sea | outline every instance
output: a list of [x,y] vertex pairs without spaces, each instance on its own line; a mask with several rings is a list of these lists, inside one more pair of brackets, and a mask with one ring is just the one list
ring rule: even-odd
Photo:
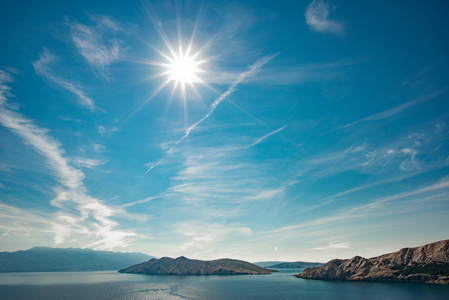
[[0,299],[104,299],[210,299],[214,300],[227,299],[327,299],[352,299],[356,300],[383,299],[421,299],[449,299],[449,286],[432,284],[416,283],[392,283],[332,281],[302,279],[292,276],[303,271],[303,269],[275,269],[280,271],[269,275],[200,276],[182,276],[127,274],[118,273],[114,271],[88,272],[44,272],[22,273],[0,273]]

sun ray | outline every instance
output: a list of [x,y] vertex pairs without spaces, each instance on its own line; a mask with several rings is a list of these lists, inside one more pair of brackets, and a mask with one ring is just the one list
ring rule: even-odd
[[167,78],[163,83],[161,83],[155,91],[145,100],[126,118],[122,121],[122,126],[128,121],[144,106],[160,92],[169,82],[169,81]]
[[203,10],[204,4],[204,2],[202,2],[198,15],[197,19],[196,19],[195,23],[190,39],[189,44],[188,44],[190,49],[191,47],[192,44],[193,46],[193,42],[196,36],[199,24],[199,21]]
[[175,43],[171,40],[164,30],[164,27],[157,17],[151,13],[151,8],[148,3],[141,2],[150,21],[153,23],[154,27],[166,48],[165,52],[146,41],[142,40],[145,44],[160,56],[161,60],[135,60],[135,62],[159,68],[161,70],[144,79],[145,80],[165,77],[165,80],[143,101],[138,106],[129,116],[125,118],[122,124],[127,122],[151,100],[168,85],[172,85],[168,101],[168,108],[178,92],[180,101],[183,102],[185,118],[187,122],[187,105],[188,91],[192,91],[195,98],[203,100],[196,86],[198,84],[204,85],[211,90],[217,93],[219,93],[205,82],[201,77],[201,73],[207,72],[201,67],[211,60],[210,59],[202,57],[202,53],[209,47],[210,41],[205,43],[201,47],[196,47],[194,42],[197,35],[200,21],[200,17],[205,3],[203,3],[190,35],[187,40],[183,38],[181,12],[178,6],[176,11],[177,33],[174,37]]
[[204,105],[204,101],[203,103],[202,98],[200,94],[194,84],[191,83],[189,84],[192,89],[197,97],[202,100],[201,101]]
[[171,49],[171,46],[169,42],[167,37],[165,35],[160,29],[159,26],[159,22],[156,21],[155,17],[151,14],[149,9],[145,3],[141,2],[144,9],[147,14],[147,15],[152,22],[154,26],[158,32],[159,35],[162,39],[168,48]]
[[174,83],[170,93],[170,98],[169,96],[168,102],[166,106],[165,113],[166,114],[173,100],[175,93],[177,89],[177,85],[179,84],[175,83]]

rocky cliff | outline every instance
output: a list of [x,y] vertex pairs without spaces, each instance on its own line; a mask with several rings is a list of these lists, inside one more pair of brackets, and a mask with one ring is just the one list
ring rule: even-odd
[[251,274],[269,274],[274,272],[244,261],[229,259],[222,259],[210,261],[205,261],[189,259],[181,256],[175,259],[167,257],[164,257],[160,259],[152,259],[146,262],[128,267],[118,272],[125,273],[151,274],[158,275],[228,275]]
[[419,282],[449,284],[449,240],[445,240],[414,248],[405,248],[395,252],[368,259],[358,256],[345,260],[337,259],[330,261],[321,267],[309,268],[305,269],[303,273],[294,275],[301,278],[316,279],[341,280],[376,281],[394,281]]

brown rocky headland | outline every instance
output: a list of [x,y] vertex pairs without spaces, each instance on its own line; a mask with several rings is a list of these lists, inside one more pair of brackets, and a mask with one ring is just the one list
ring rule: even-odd
[[330,261],[321,267],[308,268],[302,273],[295,275],[296,277],[310,279],[341,280],[366,281],[419,282],[443,284],[449,284],[449,240],[445,240],[413,248],[405,248],[395,252],[367,259],[359,256],[356,256],[350,259],[335,259]]

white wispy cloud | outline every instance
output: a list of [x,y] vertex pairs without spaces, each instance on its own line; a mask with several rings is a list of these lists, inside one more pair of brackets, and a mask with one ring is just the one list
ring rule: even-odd
[[41,212],[26,210],[9,205],[0,203],[0,228],[7,234],[2,236],[6,240],[1,243],[7,244],[8,242],[6,238],[9,234],[17,243],[17,237],[28,239],[34,239],[38,240],[48,233],[53,233],[52,226],[52,222],[48,215]]
[[346,242],[337,242],[333,241],[335,242],[329,242],[327,246],[317,247],[310,249],[313,250],[322,251],[340,249],[352,249],[354,248],[350,247],[350,243]]
[[[256,75],[264,65],[277,56],[278,54],[274,54],[265,56],[249,67],[248,70],[240,74],[228,88],[226,91],[217,98],[214,101],[210,106],[209,110],[205,116],[185,130],[184,135],[180,139],[175,142],[171,148],[170,148],[167,153],[172,154],[177,145],[181,143],[185,139],[189,136],[192,131],[203,122],[210,116],[212,115],[215,110],[220,104],[224,100],[237,90],[237,86],[244,81]],[[145,174],[152,170],[152,169],[160,164],[164,160],[162,159],[148,169]]]
[[350,127],[363,122],[380,120],[388,118],[401,112],[413,106],[425,101],[428,101],[435,98],[445,92],[448,88],[445,88],[430,94],[424,95],[413,100],[398,106],[391,108],[387,110],[361,119],[349,124],[340,127],[337,129],[342,129]]
[[338,150],[324,151],[297,163],[299,170],[297,179],[310,183],[316,182],[325,178],[330,178],[338,174],[343,174],[349,172],[355,172],[371,178],[367,184],[352,183],[342,186],[343,190],[327,196],[323,195],[318,196],[312,194],[311,203],[300,210],[306,212],[326,206],[337,201],[344,203],[350,199],[357,199],[357,194],[362,195],[378,190],[383,186],[390,186],[398,182],[406,182],[424,174],[432,174],[438,170],[442,170],[449,165],[446,152],[438,147],[449,137],[445,131],[439,131],[437,122],[436,126],[432,124],[416,132],[406,133],[392,141],[373,141],[369,143],[368,141]]
[[60,147],[60,143],[47,134],[48,130],[40,128],[33,124],[31,120],[28,119],[24,116],[14,111],[12,111],[2,106],[0,109],[0,123],[18,135],[28,144],[45,157],[48,165],[54,172],[59,181],[65,186],[72,188],[77,188],[81,186],[84,178],[84,174],[70,166],[67,161],[63,156],[64,151]]
[[152,196],[154,197],[150,197],[143,199],[128,203],[121,205],[121,207],[129,207],[140,204],[146,203],[153,200],[153,199],[160,198],[160,196]]
[[289,187],[296,183],[289,181],[285,182],[276,176],[271,171],[275,162],[255,163],[245,161],[242,156],[244,153],[240,145],[235,145],[225,142],[226,146],[219,145],[207,147],[196,147],[192,150],[189,145],[180,145],[175,166],[182,166],[171,178],[171,187],[160,196],[165,203],[171,203],[169,210],[164,211],[164,217],[155,220],[160,226],[174,228],[172,238],[180,242],[171,248],[180,246],[177,254],[211,256],[221,253],[224,246],[235,245],[236,241],[242,238],[247,239],[253,237],[253,220],[244,217],[245,221],[236,223],[237,219],[257,211],[269,212],[270,217],[283,207]]
[[10,92],[11,88],[6,84],[14,81],[14,78],[12,74],[3,70],[0,69],[0,105],[5,106],[9,106],[11,102],[8,102],[8,98],[14,97],[14,95]]
[[[47,165],[61,186],[53,189],[57,196],[49,203],[62,210],[57,214],[57,221],[51,223],[52,231],[55,235],[55,243],[62,243],[73,234],[87,235],[93,241],[86,245],[102,249],[106,248],[110,249],[120,246],[125,246],[138,235],[131,231],[126,231],[115,228],[120,225],[111,218],[126,214],[122,209],[107,206],[99,200],[89,196],[83,183],[84,173],[70,165],[70,160],[65,157],[65,153],[60,143],[49,134],[49,130],[39,127],[24,115],[8,108],[5,104],[8,99],[3,96],[10,89],[2,87],[0,91],[1,98],[0,109],[0,124],[7,128],[18,136],[28,145],[44,157]],[[84,161],[84,165],[96,163]],[[69,212],[78,211],[78,215]],[[2,76],[11,82],[9,77]],[[5,85],[1,81],[0,86]]]
[[1,239],[6,236],[11,232],[17,229],[17,227],[9,227],[4,233],[0,235],[0,239]]
[[251,83],[269,85],[286,85],[303,84],[309,82],[316,82],[325,80],[332,76],[342,73],[345,67],[361,63],[367,60],[363,58],[346,58],[334,61],[315,63],[309,63],[302,65],[278,65],[266,67],[266,71],[258,76],[252,78],[247,82]]
[[174,224],[174,228],[173,233],[177,234],[184,242],[179,246],[179,250],[184,251],[190,250],[197,251],[203,250],[212,244],[218,243],[228,239],[233,236],[237,235],[250,236],[254,232],[248,227],[235,224],[204,223],[193,221],[195,222]]
[[87,168],[92,169],[98,166],[106,163],[106,162],[95,159],[93,159],[82,157],[73,157],[71,160],[75,165],[79,167],[83,167]]
[[417,174],[405,174],[407,175],[396,176],[385,178],[381,180],[368,184],[364,185],[358,185],[357,187],[348,189],[343,191],[324,198],[319,201],[320,202],[309,207],[303,209],[304,212],[313,210],[322,207],[331,203],[342,197],[376,187],[386,184],[390,184],[395,182],[399,182],[408,178],[415,176]]
[[249,145],[247,149],[248,149],[260,143],[269,137],[283,130],[288,125],[284,125],[284,126],[269,133],[258,139],[250,145]]
[[[407,133],[397,137],[392,141],[376,141],[360,143],[342,149],[329,151],[326,150],[298,163],[301,167],[301,171],[298,176],[302,177],[306,176],[315,179],[324,178],[351,170],[364,174],[377,175],[382,175],[383,180],[406,176],[405,172],[414,175],[429,172],[442,168],[448,165],[444,151],[437,151],[438,147],[443,140],[447,140],[449,137],[445,132],[435,132],[433,125],[428,128],[423,128],[419,131]],[[426,153],[427,158],[423,159]]]
[[48,49],[44,49],[40,56],[39,60],[32,63],[33,66],[37,74],[43,77],[53,83],[66,90],[70,92],[76,96],[80,105],[86,107],[92,111],[95,109],[94,100],[85,94],[82,86],[78,84],[58,76],[54,74],[51,68],[51,64],[55,63],[58,59],[58,57],[50,52]]
[[182,167],[172,179],[172,186],[164,196],[190,205],[195,204],[202,205],[206,203],[219,206],[233,204],[263,201],[267,201],[275,199],[279,201],[283,199],[285,191],[289,186],[294,184],[294,182],[279,183],[266,169],[270,167],[267,161],[267,165],[261,164],[255,164],[241,161],[241,148],[228,145],[227,147],[220,146],[212,147],[197,147],[194,153],[182,151],[183,156],[179,158],[182,163]]
[[342,24],[337,21],[329,19],[329,15],[335,8],[328,3],[322,0],[314,0],[308,7],[305,13],[306,22],[309,27],[314,30],[323,32],[342,33],[344,29]]
[[[11,171],[11,166],[7,164],[0,162],[0,170],[8,172]],[[1,90],[0,88],[0,92],[1,94]],[[0,94],[0,98],[1,100],[1,96]]]
[[107,149],[106,148],[105,146],[100,144],[94,143],[93,145],[92,143],[92,148],[94,152],[99,153],[103,152]]
[[119,130],[119,129],[120,128],[111,126],[107,127],[103,126],[98,126],[98,132],[102,135],[106,135],[110,134]]
[[9,83],[14,81],[14,79],[13,75],[9,72],[3,71],[5,70],[0,70],[0,79],[1,89],[0,91],[5,92],[5,91],[11,89],[4,83]]
[[[379,216],[379,211],[389,203],[398,200],[409,199],[418,196],[424,198],[427,196],[432,195],[436,192],[441,191],[447,191],[449,188],[449,182],[448,178],[442,178],[440,181],[415,189],[371,200],[371,202],[357,206],[341,209],[341,213],[326,217],[319,218],[306,222],[290,226],[286,226],[267,232],[268,233],[275,233],[303,228],[313,227],[325,224],[339,222],[345,222],[349,220],[362,218],[377,217]],[[387,209],[383,209],[383,212],[394,213],[399,213]],[[426,199],[432,202],[432,197]]]
[[104,75],[106,75],[106,67],[120,60],[124,49],[122,41],[114,37],[109,36],[121,31],[123,29],[113,20],[109,17],[103,16],[101,17],[92,17],[94,25],[90,26],[76,22],[69,23],[71,38],[81,55],[86,59],[89,64],[93,66]]

